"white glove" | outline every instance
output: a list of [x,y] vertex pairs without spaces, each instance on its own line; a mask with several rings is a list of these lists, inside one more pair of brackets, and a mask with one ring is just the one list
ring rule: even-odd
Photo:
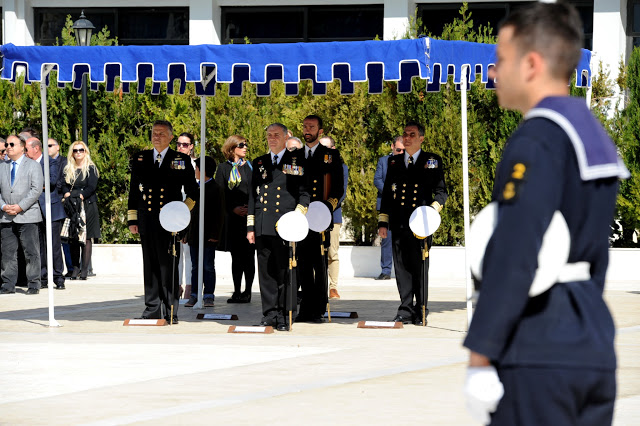
[[495,412],[496,408],[504,393],[504,389],[496,370],[493,366],[488,366],[484,367],[468,367],[464,391],[466,398],[466,402],[467,410],[474,419],[484,425],[490,424],[490,413]]

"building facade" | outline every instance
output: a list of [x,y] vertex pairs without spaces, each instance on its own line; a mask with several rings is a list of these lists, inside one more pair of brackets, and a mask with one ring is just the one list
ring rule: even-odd
[[[253,43],[268,42],[298,42],[364,40],[376,38],[389,39],[400,38],[406,31],[415,10],[430,34],[440,35],[443,25],[457,17],[461,2],[395,0],[127,0],[0,0],[2,20],[2,42],[18,45],[54,45],[69,14],[72,20],[78,19],[82,9],[97,28],[109,27],[112,37],[117,36],[121,45],[178,44],[211,44],[244,43],[246,38]],[[612,79],[617,76],[619,61],[628,59],[633,46],[640,46],[640,0],[570,0],[578,7],[584,23],[585,47],[594,52],[594,69],[600,60],[610,70]],[[527,2],[514,0],[502,1],[483,1],[469,0],[469,7],[475,24],[490,24],[494,29],[507,12]]]

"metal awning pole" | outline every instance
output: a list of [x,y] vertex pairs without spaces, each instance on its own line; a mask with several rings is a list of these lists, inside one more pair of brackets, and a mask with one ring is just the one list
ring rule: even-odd
[[54,290],[53,271],[52,248],[52,230],[51,217],[50,170],[48,150],[44,149],[48,144],[48,128],[47,105],[47,95],[46,80],[47,76],[51,70],[53,66],[47,65],[44,70],[40,85],[42,120],[43,150],[44,166],[44,181],[46,228],[45,234],[47,255],[46,254],[47,265],[49,312],[49,327],[60,327],[61,325],[55,320],[54,311]]
[[467,239],[469,234],[470,222],[470,215],[468,161],[468,142],[467,109],[467,82],[469,66],[462,66],[461,95],[461,114],[462,146],[463,176],[464,223],[465,247],[465,271],[467,310],[467,327],[469,327],[473,312],[472,300],[473,294],[473,288],[471,280],[470,264],[469,259],[469,254],[467,250],[468,243]]

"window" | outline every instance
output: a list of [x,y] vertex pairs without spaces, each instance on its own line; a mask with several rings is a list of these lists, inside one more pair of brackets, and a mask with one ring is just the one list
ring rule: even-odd
[[[91,8],[85,9],[85,15],[93,24],[98,32],[107,25],[112,37],[118,37],[119,45],[146,45],[189,44],[189,15],[188,8],[161,8]],[[63,29],[67,15],[71,15],[73,20],[78,20],[82,9],[64,8],[34,8],[35,42],[44,45],[53,45]]]
[[252,43],[274,42],[333,41],[368,40],[372,39],[383,34],[383,21],[384,15],[383,6],[371,6],[363,5],[358,7],[350,6],[308,6],[286,7],[222,7],[222,43],[244,43],[245,36]]
[[585,2],[568,1],[575,6],[579,13],[581,19],[583,23],[584,41],[584,48],[589,50],[593,50],[593,24],[594,6],[593,0]]
[[[511,11],[523,6],[532,2],[501,2],[499,3],[468,3],[468,8],[474,25],[474,29],[478,29],[480,25],[487,26],[488,23],[492,28],[494,36],[497,35],[497,28],[501,20],[505,18]],[[441,3],[437,4],[431,3],[418,6],[418,16],[421,17],[423,24],[428,32],[437,37],[441,36],[445,24],[451,24],[455,18],[460,18],[459,10],[462,6],[462,3]],[[593,0],[589,1],[570,1],[577,9],[583,22],[584,28],[584,47],[591,50],[593,43]],[[640,5],[640,0],[636,0]]]
[[640,47],[640,0],[633,0],[628,2],[628,16],[627,35],[632,37],[632,47]]

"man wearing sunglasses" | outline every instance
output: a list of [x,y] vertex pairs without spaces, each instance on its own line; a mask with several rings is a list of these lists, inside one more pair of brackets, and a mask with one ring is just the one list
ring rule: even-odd
[[[56,186],[60,174],[59,161],[43,155],[42,144],[38,138],[33,137],[26,140],[26,156],[40,164],[44,176],[44,163],[45,159],[49,161],[50,192],[51,210],[52,238],[53,280],[57,289],[65,289],[63,271],[62,248],[60,236],[63,221],[67,217],[62,202],[62,197]],[[43,217],[43,221],[39,223],[39,233],[41,264],[41,287],[44,288],[48,287],[46,228],[46,197],[44,191],[40,195],[38,201]]]
[[[128,218],[129,230],[134,234],[140,234],[143,256],[145,299],[146,308],[142,315],[143,319],[164,319],[175,324],[179,321],[177,316],[179,292],[179,284],[177,275],[178,258],[170,254],[168,250],[173,240],[172,235],[161,226],[159,217],[161,208],[171,201],[183,201],[183,189],[186,194],[185,203],[191,211],[195,203],[199,190],[191,160],[188,156],[168,148],[173,138],[173,128],[170,122],[159,119],[153,123],[151,138],[154,149],[142,151],[133,156],[130,167],[131,172],[130,189],[128,201]],[[173,305],[173,318],[171,315]]]
[[[428,279],[429,258],[422,259],[423,240],[418,238],[409,227],[410,216],[419,206],[430,206],[438,212],[442,210],[448,195],[445,183],[442,158],[434,153],[424,151],[420,148],[424,141],[425,129],[420,123],[410,121],[405,126],[403,134],[404,154],[395,155],[388,160],[388,170],[384,185],[378,220],[379,234],[382,239],[388,238],[388,230],[394,231],[391,240],[396,280],[401,303],[393,321],[418,325],[423,325],[422,308],[424,306],[428,315],[427,301],[428,297],[428,281],[423,284],[422,279]],[[426,242],[429,249],[432,243],[432,236],[428,236]],[[426,269],[423,273],[423,262]]]
[[5,144],[6,151],[10,161],[0,163],[0,209],[2,210],[0,218],[0,234],[2,254],[2,286],[0,294],[9,294],[14,293],[18,277],[18,266],[17,255],[19,243],[22,245],[27,263],[26,272],[28,283],[27,294],[38,294],[40,287],[40,256],[38,230],[38,223],[42,221],[38,200],[43,188],[43,176],[40,165],[24,155],[25,140],[11,134]]
[[7,161],[5,144],[6,140],[5,139],[0,137],[0,161]]
[[[394,155],[403,154],[404,150],[403,137],[399,135],[395,137],[394,141],[391,145],[391,154],[381,157],[378,161],[374,177],[374,184],[377,189],[376,209],[379,213],[380,208],[382,193],[387,172],[389,159]],[[380,260],[381,272],[379,276],[374,279],[379,280],[389,280],[391,276],[392,264],[392,256],[391,231],[388,231],[388,238],[382,239],[380,245],[381,249]]]

